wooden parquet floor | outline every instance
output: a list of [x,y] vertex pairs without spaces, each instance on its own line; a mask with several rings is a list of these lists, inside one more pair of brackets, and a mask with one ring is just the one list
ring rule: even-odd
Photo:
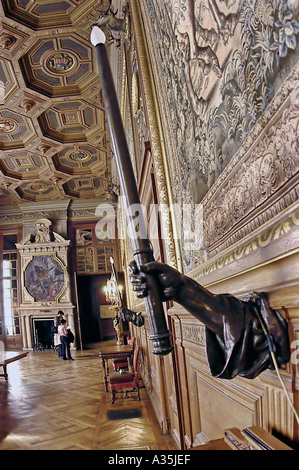
[[[110,392],[105,392],[102,367],[96,349],[72,352],[75,361],[60,361],[55,351],[31,351],[26,358],[8,365],[8,383],[0,376],[0,450],[120,450],[127,449],[162,450],[175,449],[172,438],[162,434],[145,389],[141,388],[141,400],[137,402],[135,394],[130,394],[130,398],[123,398],[120,394],[112,406],[110,399]],[[139,416],[125,419],[109,419],[108,410],[126,410],[138,412]]]

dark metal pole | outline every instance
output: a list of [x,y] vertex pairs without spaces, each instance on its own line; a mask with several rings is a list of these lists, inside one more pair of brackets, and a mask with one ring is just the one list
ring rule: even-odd
[[[100,39],[105,35],[96,25],[93,29],[91,39],[95,49],[101,86],[112,143],[121,189],[126,205],[126,210],[128,226],[132,227],[134,218],[130,209],[133,205],[140,204],[139,196],[125,134],[111,70],[105,45],[105,39]],[[167,328],[164,310],[161,299],[161,294],[159,290],[155,279],[152,275],[144,274],[148,288],[148,293],[144,300],[151,333],[150,338],[153,342],[153,353],[161,355],[169,354],[173,349],[170,338],[171,336]],[[149,240],[144,234],[146,233],[145,222],[141,211],[139,211],[138,219],[139,225],[139,233],[144,235],[140,237],[132,234],[133,255],[138,268],[143,265],[154,260],[153,252]]]

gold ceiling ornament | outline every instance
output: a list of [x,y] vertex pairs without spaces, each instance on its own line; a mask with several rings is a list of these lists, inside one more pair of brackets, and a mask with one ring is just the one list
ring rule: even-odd
[[12,132],[16,129],[17,125],[17,124],[14,120],[10,119],[3,119],[1,120],[0,121],[0,132],[3,133],[8,133]]
[[73,53],[71,53],[68,51],[61,51],[51,52],[45,60],[44,65],[47,70],[55,74],[64,74],[73,70],[78,63],[78,61]]
[[67,156],[68,159],[72,161],[75,161],[79,163],[81,162],[85,162],[91,159],[91,153],[85,150],[84,151],[77,149],[79,150],[73,151],[71,151]]
[[44,183],[38,182],[33,182],[27,187],[31,190],[37,192],[41,192],[45,191],[48,187],[49,186]]

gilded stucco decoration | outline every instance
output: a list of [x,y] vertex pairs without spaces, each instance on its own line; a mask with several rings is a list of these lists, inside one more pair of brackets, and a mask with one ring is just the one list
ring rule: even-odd
[[[185,0],[140,0],[159,97],[160,106],[163,110],[163,125],[172,185],[175,202],[194,205],[203,203],[205,231],[202,249],[195,254],[187,253],[182,245],[185,270],[191,271],[211,256],[211,242],[219,239],[219,245],[232,229],[261,204],[274,197],[287,181],[294,180],[298,167],[298,145],[296,136],[298,123],[298,57],[299,11],[298,2],[291,0],[196,0],[192,2]],[[231,173],[238,164],[238,175]]]
[[132,75],[132,109],[134,117],[137,118],[138,116],[139,105],[140,97],[139,87],[137,70],[135,65]]

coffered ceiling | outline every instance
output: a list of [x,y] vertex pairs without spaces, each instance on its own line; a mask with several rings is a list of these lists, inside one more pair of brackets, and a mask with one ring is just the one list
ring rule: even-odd
[[69,199],[100,198],[105,196],[110,178],[110,141],[93,48],[90,42],[90,27],[109,7],[109,0],[72,0],[54,1],[36,0],[2,0],[0,4],[1,23],[0,30],[0,207],[32,201],[36,202]]

